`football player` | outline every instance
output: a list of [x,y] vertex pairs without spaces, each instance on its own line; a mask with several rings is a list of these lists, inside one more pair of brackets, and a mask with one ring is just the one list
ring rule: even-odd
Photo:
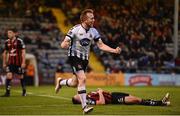
[[[135,96],[133,96],[127,93],[117,92],[108,92],[103,90],[99,88],[97,91],[93,92],[89,92],[86,97],[87,99],[86,103],[92,105],[96,105],[113,104],[124,104],[128,105],[133,104],[143,105],[152,106],[166,106],[170,105],[170,101],[169,97],[170,99],[169,93],[166,93],[166,94],[163,98],[162,100],[145,99],[140,98]],[[76,95],[72,97],[72,103],[75,104],[80,104],[81,102],[80,97],[77,95]]]
[[69,62],[72,68],[74,76],[73,78],[65,79],[63,79],[59,78],[55,89],[55,90],[57,94],[62,85],[73,87],[73,86],[77,87],[78,94],[81,99],[82,109],[83,109],[83,113],[87,113],[93,110],[93,107],[88,107],[86,103],[86,77],[85,72],[88,64],[90,49],[91,44],[94,42],[96,42],[98,47],[102,50],[108,52],[118,54],[120,54],[121,50],[119,47],[116,48],[112,48],[103,43],[103,42],[99,33],[93,26],[93,25],[95,21],[94,14],[92,9],[84,9],[86,10],[82,11],[80,18],[81,22],[81,24],[76,25],[71,29],[70,29],[65,38],[61,44],[61,47],[69,49],[68,54]]
[[10,97],[11,81],[14,75],[16,74],[18,78],[19,77],[21,83],[22,89],[22,96],[26,96],[26,91],[24,79],[23,73],[24,75],[25,61],[25,56],[26,52],[25,49],[25,45],[22,39],[16,36],[17,32],[18,31],[14,28],[7,30],[7,34],[8,38],[5,43],[5,46],[3,54],[3,68],[5,69],[6,73],[6,82],[5,87],[6,85],[6,91],[4,95],[1,97]]

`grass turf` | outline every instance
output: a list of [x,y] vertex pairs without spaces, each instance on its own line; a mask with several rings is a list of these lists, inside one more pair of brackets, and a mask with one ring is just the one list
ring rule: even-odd
[[[63,87],[63,88],[59,94],[55,94],[54,90],[54,86],[41,86],[39,87],[27,87],[27,90],[28,94],[26,97],[22,97],[21,94],[21,88],[19,87],[12,87],[11,92],[11,97],[0,97],[0,115],[80,115],[82,114],[81,105],[73,105],[71,102],[71,98],[75,93],[76,95],[76,90],[75,88],[71,88]],[[166,92],[170,92],[171,106],[166,107],[156,106],[152,106],[130,105],[106,105],[94,106],[94,110],[89,114],[92,115],[135,115],[179,115],[180,113],[180,88],[178,87],[124,87],[111,86],[107,87],[101,87],[102,89],[107,90],[113,92],[119,92],[117,91],[129,93],[136,96],[143,98],[160,99],[164,96]],[[87,87],[87,91],[96,90],[97,87]],[[0,94],[3,95],[4,91],[4,87],[0,87]]]

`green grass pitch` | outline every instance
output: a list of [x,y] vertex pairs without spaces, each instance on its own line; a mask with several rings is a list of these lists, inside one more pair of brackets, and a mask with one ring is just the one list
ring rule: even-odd
[[[0,97],[0,115],[81,115],[82,113],[81,106],[79,105],[73,105],[71,102],[71,97],[76,93],[76,89],[75,88],[71,88],[63,87],[60,93],[56,94],[55,94],[54,90],[54,86],[41,86],[39,87],[27,87],[27,90],[28,94],[26,97],[22,97],[21,94],[21,88],[19,87],[12,87],[11,92],[11,97]],[[144,98],[160,99],[164,96],[166,92],[170,92],[171,106],[166,107],[156,106],[152,106],[130,105],[108,105],[94,106],[94,110],[89,114],[92,115],[146,115],[180,115],[180,87],[166,87],[168,86],[162,87],[123,87],[111,86],[107,87],[100,87],[111,92],[116,91],[126,92],[139,97]],[[87,91],[95,90],[98,87],[87,87]],[[4,93],[4,87],[0,86],[0,94],[3,95]]]

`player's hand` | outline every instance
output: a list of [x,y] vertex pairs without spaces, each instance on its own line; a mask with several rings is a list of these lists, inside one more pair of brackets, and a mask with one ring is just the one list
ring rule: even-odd
[[100,87],[99,89],[98,87],[97,92],[102,93],[103,91]]
[[115,50],[116,55],[117,54],[120,54],[121,50],[120,46],[119,48],[118,46]]
[[3,64],[3,69],[4,69],[8,66],[6,64]]
[[25,68],[26,64],[24,63],[22,63],[21,66],[21,68]]

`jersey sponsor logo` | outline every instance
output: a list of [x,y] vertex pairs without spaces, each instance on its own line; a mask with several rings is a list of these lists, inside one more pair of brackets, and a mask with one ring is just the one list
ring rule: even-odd
[[80,44],[83,46],[88,46],[90,44],[90,40],[87,38],[82,39],[80,40]]
[[15,49],[13,49],[9,52],[13,53],[17,50]]
[[12,56],[16,56],[16,49],[11,49],[10,54],[8,55]]
[[120,103],[124,102],[123,101],[123,98],[119,98],[118,101]]

